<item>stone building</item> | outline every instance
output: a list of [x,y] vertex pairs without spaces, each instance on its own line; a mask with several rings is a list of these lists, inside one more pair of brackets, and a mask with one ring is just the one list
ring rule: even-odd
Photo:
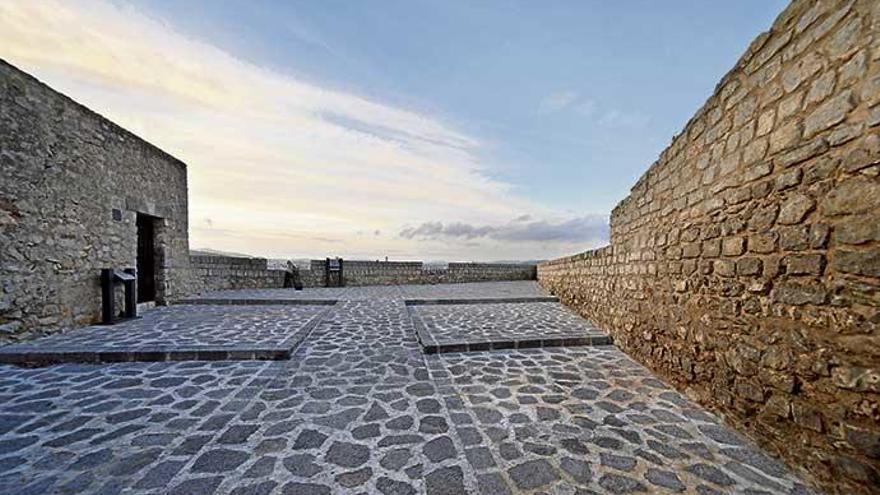
[[40,332],[99,321],[101,307],[99,273],[102,268],[138,267],[139,274],[138,301],[162,303],[186,291],[188,258],[187,217],[187,172],[185,164],[0,59],[0,284],[0,342],[19,340]]

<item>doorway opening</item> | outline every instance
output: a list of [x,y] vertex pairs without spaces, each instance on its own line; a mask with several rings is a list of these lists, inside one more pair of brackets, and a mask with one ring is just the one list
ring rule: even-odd
[[136,222],[137,224],[137,257],[136,261],[137,275],[137,303],[156,301],[156,267],[155,244],[155,217],[138,213]]

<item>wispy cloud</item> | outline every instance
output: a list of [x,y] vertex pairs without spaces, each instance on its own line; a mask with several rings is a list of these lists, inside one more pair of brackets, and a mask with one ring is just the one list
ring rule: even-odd
[[[190,238],[193,246],[279,257],[338,255],[373,258],[379,256],[460,259],[534,258],[560,255],[582,247],[585,234],[581,224],[539,220],[558,217],[558,213],[524,198],[509,184],[493,178],[492,170],[478,159],[483,146],[480,139],[433,115],[309,83],[237,58],[204,41],[189,38],[167,23],[123,3],[100,0],[7,0],[0,3],[0,56],[188,163],[190,183]],[[585,103],[575,94],[562,93],[547,101],[548,108],[562,108]],[[466,218],[468,223],[442,224],[439,233],[429,234],[436,218]],[[423,230],[408,236],[380,234],[400,231],[400,225],[416,225]],[[300,35],[319,45],[327,44],[305,27],[295,26]]]
[[569,107],[578,100],[578,93],[570,90],[563,90],[548,95],[541,100],[537,111],[544,114],[551,113],[563,110]]
[[609,110],[598,119],[598,124],[606,127],[617,128],[622,128],[641,129],[648,125],[650,121],[650,116],[639,112],[626,112],[618,110]]
[[610,108],[601,106],[593,99],[583,97],[578,92],[571,90],[564,90],[549,94],[540,101],[538,107],[538,113],[544,115],[565,112],[573,113],[599,126],[613,128],[642,129],[650,123],[650,116],[641,112],[623,110],[616,108]]

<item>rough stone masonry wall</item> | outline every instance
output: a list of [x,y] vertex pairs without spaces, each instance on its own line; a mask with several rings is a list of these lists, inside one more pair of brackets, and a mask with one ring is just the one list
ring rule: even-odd
[[284,288],[286,270],[274,269],[269,269],[267,260],[263,258],[252,258],[210,255],[192,255],[190,259],[193,283],[191,292],[198,293],[228,289],[265,288]]
[[723,413],[728,420],[832,493],[877,493],[880,478],[880,176],[880,1],[815,1],[796,0],[778,18],[770,31],[758,37],[700,110],[612,212],[611,246],[538,265],[539,282],[613,335],[618,345],[701,402]]
[[[24,339],[35,334],[96,322],[100,317],[99,270],[105,267],[135,267],[137,243],[136,211],[157,217],[157,295],[160,302],[189,291],[188,265],[186,165],[52,89],[0,59],[0,285],[0,343]],[[114,209],[119,211],[119,220],[114,219]]]
[[[536,279],[536,266],[526,264],[474,263],[449,263],[446,269],[425,269],[422,261],[409,262],[344,260],[344,273],[346,284],[351,286],[368,285],[419,284],[458,283],[493,281],[532,280]],[[312,260],[311,265],[312,278],[314,285],[323,285],[324,260]]]
[[[532,280],[536,279],[536,266],[527,264],[469,263],[449,263],[448,268],[440,269],[425,269],[422,261],[407,262],[385,261],[344,260],[345,281],[347,286],[458,283],[493,281]],[[251,258],[210,255],[192,255],[191,259],[192,279],[192,293],[200,293],[224,289],[263,288],[284,288],[286,270],[268,268],[268,261],[263,258]],[[325,260],[310,260],[310,269],[300,270],[300,277],[305,287],[321,287],[325,286],[324,271]]]

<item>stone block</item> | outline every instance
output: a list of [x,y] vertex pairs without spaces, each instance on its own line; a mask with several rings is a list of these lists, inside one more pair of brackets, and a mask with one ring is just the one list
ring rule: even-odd
[[804,105],[807,106],[823,101],[833,93],[836,79],[836,74],[834,70],[828,70],[815,79],[810,86],[806,96]]
[[769,175],[772,171],[772,164],[768,162],[760,162],[745,168],[743,172],[743,182],[750,182]]
[[874,241],[880,241],[880,222],[877,217],[869,214],[860,214],[845,217],[839,222],[835,224],[832,238],[838,243],[856,245]]
[[783,264],[788,275],[821,275],[825,266],[825,259],[823,255],[819,254],[807,254],[805,255],[788,255],[783,258]]
[[860,146],[849,152],[841,162],[841,168],[849,172],[856,172],[863,169],[880,163],[880,136],[876,135],[870,135],[861,141]]
[[776,285],[770,294],[775,302],[799,306],[809,304],[819,305],[825,303],[827,296],[827,291],[823,284],[817,283],[807,283],[783,282]]
[[781,168],[786,168],[803,162],[826,152],[829,148],[828,142],[824,139],[816,139],[809,143],[787,152],[775,158],[774,163]]
[[748,250],[751,252],[765,254],[775,252],[778,238],[778,234],[773,232],[768,232],[770,233],[754,234],[748,237]]
[[801,169],[795,168],[796,169],[789,170],[777,176],[774,182],[774,188],[778,191],[789,189],[800,184],[803,173]]
[[737,256],[743,254],[745,251],[745,238],[741,237],[733,237],[722,240],[721,250],[722,254],[726,256]]
[[770,134],[769,151],[772,154],[795,146],[799,141],[803,133],[803,125],[799,120],[794,120],[777,127],[777,129]]
[[815,201],[808,195],[800,193],[796,193],[789,196],[782,205],[777,221],[779,224],[788,225],[796,224],[802,222],[810,211],[812,211],[815,205]]
[[810,226],[809,238],[810,236],[810,248],[815,249],[822,249],[826,248],[830,234],[830,227],[825,224],[814,224]]
[[821,55],[817,52],[809,52],[783,72],[782,77],[782,81],[783,87],[786,92],[791,92],[798,88],[803,82],[821,70],[823,63]]
[[796,401],[792,403],[792,415],[796,424],[820,433],[824,431],[824,422],[822,414],[814,407],[809,404],[802,401]]
[[847,89],[824,103],[814,110],[804,121],[804,137],[809,138],[822,131],[830,127],[843,121],[851,110],[855,107],[855,99],[851,90]]
[[810,240],[809,227],[804,225],[779,228],[779,245],[783,250],[792,251],[800,251],[808,249],[810,245]]
[[724,277],[731,277],[735,276],[736,272],[736,266],[734,260],[715,260],[713,265],[714,267],[714,272],[718,275]]
[[736,271],[738,275],[751,276],[756,276],[761,274],[762,268],[762,262],[760,258],[752,257],[744,257],[736,261]]
[[774,204],[769,205],[758,208],[753,212],[749,220],[748,225],[750,229],[760,232],[766,231],[772,228],[777,218],[779,207]]
[[836,170],[840,162],[839,159],[823,156],[804,165],[804,183],[811,184],[830,178]]
[[880,208],[880,183],[873,179],[861,175],[844,180],[826,194],[821,203],[821,207],[823,214],[831,216],[870,212]]
[[832,255],[832,260],[831,265],[834,270],[840,272],[873,277],[880,277],[880,248],[875,248],[857,251],[840,249],[835,251]]
[[856,49],[863,23],[863,19],[859,17],[854,17],[847,21],[830,37],[826,43],[825,51],[832,59],[843,58],[853,53]]
[[712,240],[703,241],[702,246],[702,256],[705,258],[711,258],[718,257],[720,253],[721,246],[721,242],[717,239],[710,239]]
[[844,425],[846,441],[855,451],[872,459],[880,459],[880,433],[876,430],[872,430],[853,425]]
[[832,369],[832,380],[836,386],[843,389],[861,392],[869,392],[876,393],[880,392],[880,370],[854,366],[839,366]]
[[755,132],[756,136],[760,137],[765,135],[772,131],[774,125],[775,119],[775,110],[771,108],[765,111],[759,116]]
[[689,243],[683,245],[682,250],[682,257],[687,258],[696,258],[700,256],[701,248],[700,243]]

